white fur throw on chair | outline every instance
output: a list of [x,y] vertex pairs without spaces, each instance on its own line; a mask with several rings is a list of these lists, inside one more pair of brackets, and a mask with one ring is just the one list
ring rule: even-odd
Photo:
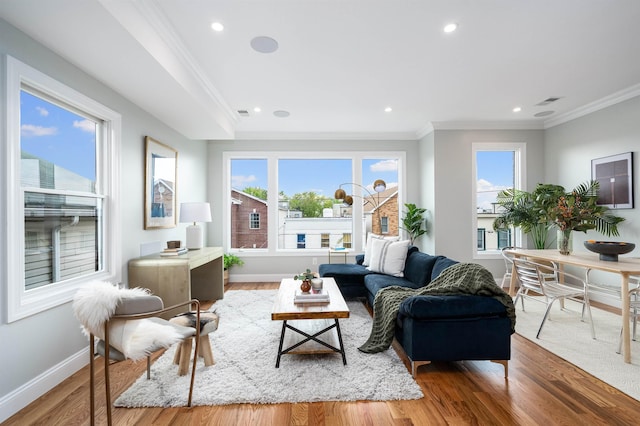
[[[82,325],[83,333],[88,336],[90,332],[104,341],[104,322],[112,317],[121,299],[146,296],[150,294],[147,289],[137,288],[130,289],[120,288],[110,283],[101,281],[93,281],[78,290],[73,301],[73,309],[76,317]],[[109,337],[110,345],[124,354],[126,358],[137,360],[144,358],[154,350],[164,347],[168,347],[181,340],[182,336],[169,323],[165,325],[149,319],[141,319],[139,320],[115,320],[111,322]]]

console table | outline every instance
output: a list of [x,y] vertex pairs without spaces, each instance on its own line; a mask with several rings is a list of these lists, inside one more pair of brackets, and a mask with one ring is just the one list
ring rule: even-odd
[[[203,301],[213,301],[223,298],[224,293],[223,262],[223,247],[206,247],[198,250],[191,250],[182,255],[162,257],[159,253],[132,259],[128,263],[128,282],[130,287],[140,287],[147,288],[162,299],[166,307],[190,300],[194,298]],[[179,308],[174,311],[168,311],[164,317],[169,318],[183,311]]]

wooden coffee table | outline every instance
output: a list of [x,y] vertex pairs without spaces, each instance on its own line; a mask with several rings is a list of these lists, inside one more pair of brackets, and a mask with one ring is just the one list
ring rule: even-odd
[[276,363],[278,369],[282,354],[311,354],[339,352],[342,356],[343,364],[346,365],[346,357],[339,324],[339,318],[349,318],[350,311],[334,279],[330,278],[323,278],[323,289],[330,294],[330,303],[308,303],[300,304],[294,303],[295,291],[300,288],[301,281],[287,278],[282,280],[271,314],[271,320],[282,320],[283,322]]

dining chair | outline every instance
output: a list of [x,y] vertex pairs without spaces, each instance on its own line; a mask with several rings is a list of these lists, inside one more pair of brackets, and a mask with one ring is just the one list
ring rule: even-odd
[[520,287],[514,299],[514,306],[520,297],[523,311],[524,311],[524,298],[528,297],[541,302],[540,296],[536,298],[528,293],[533,292],[543,297],[547,307],[536,337],[538,339],[550,312],[555,300],[572,300],[582,304],[581,318],[584,322],[584,314],[586,309],[591,327],[591,336],[595,340],[595,331],[592,318],[588,294],[588,288],[584,280],[574,275],[565,272],[554,265],[544,265],[520,258],[513,258],[515,270],[520,283]]
[[93,282],[77,291],[73,301],[74,314],[82,325],[83,332],[89,337],[90,373],[90,401],[91,425],[95,424],[95,373],[94,361],[97,354],[104,358],[104,373],[107,419],[108,426],[112,425],[112,411],[109,366],[112,362],[118,362],[130,359],[135,361],[146,358],[147,364],[147,379],[151,379],[151,356],[154,352],[195,336],[195,348],[187,405],[191,407],[196,368],[200,327],[187,327],[174,324],[158,316],[179,307],[190,307],[197,313],[196,325],[200,322],[199,301],[195,299],[165,308],[160,297],[150,294],[146,289],[138,288],[131,289],[118,287],[106,282]]
[[[630,318],[632,322],[632,340],[636,340],[637,323],[640,318],[640,286],[632,289],[628,292],[628,296],[630,300]],[[622,343],[623,331],[621,328],[618,348],[616,352],[619,354],[621,353]]]

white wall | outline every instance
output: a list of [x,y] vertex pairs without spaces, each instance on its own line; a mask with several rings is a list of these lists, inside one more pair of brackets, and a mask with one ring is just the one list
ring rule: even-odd
[[[122,218],[122,278],[126,283],[128,259],[138,257],[140,243],[151,241],[166,241],[172,239],[185,239],[185,224],[172,229],[144,231],[143,227],[144,147],[144,136],[149,135],[178,150],[178,202],[206,200],[206,143],[186,139],[128,101],[121,95],[109,89],[0,19],[0,53],[2,60],[1,81],[4,81],[5,55],[10,55],[108,107],[122,115],[121,212]],[[0,323],[0,340],[2,347],[0,355],[0,422],[88,362],[86,351],[87,339],[82,335],[68,303],[10,324]],[[6,286],[22,283],[9,283],[3,278],[1,283],[0,317],[4,318]],[[2,109],[5,103],[6,95],[2,92]]]

